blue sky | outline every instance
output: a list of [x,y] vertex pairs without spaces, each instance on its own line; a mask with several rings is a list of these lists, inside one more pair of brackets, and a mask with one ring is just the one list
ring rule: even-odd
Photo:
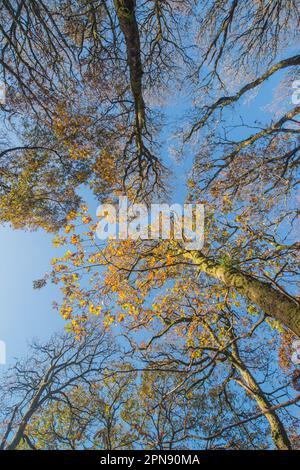
[[49,262],[57,250],[52,246],[52,236],[41,231],[35,232],[16,231],[6,227],[0,227],[0,257],[1,261],[0,270],[1,301],[0,320],[0,339],[6,343],[7,363],[14,357],[26,353],[26,344],[32,337],[49,338],[51,333],[63,327],[64,323],[57,312],[52,307],[52,301],[58,297],[58,288],[51,284],[40,290],[34,290],[32,286],[33,281],[41,277],[49,268]]

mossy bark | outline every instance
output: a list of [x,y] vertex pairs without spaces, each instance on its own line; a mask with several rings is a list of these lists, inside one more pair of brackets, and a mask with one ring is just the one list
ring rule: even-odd
[[281,322],[300,338],[300,308],[299,303],[280,290],[275,288],[270,284],[254,277],[240,270],[229,267],[215,260],[209,258],[198,252],[189,252],[185,256],[198,266],[199,271],[205,272],[207,275],[211,276],[220,281],[228,287],[234,288],[244,297],[255,304],[265,312],[265,314]]

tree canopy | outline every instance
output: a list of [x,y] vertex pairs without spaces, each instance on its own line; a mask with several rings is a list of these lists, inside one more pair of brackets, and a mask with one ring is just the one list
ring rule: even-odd
[[[0,148],[0,221],[18,229],[43,229],[54,233],[54,245],[62,248],[43,279],[35,282],[37,288],[50,281],[61,286],[63,301],[55,306],[66,322],[74,350],[95,337],[88,326],[92,317],[97,317],[104,339],[116,330],[126,344],[128,361],[116,360],[122,370],[87,392],[83,381],[60,401],[43,398],[40,407],[38,382],[31,380],[32,402],[21,400],[14,410],[9,407],[9,432],[3,436],[3,447],[72,448],[83,446],[110,448],[135,447],[160,448],[208,445],[212,448],[268,448],[289,449],[299,447],[295,414],[299,404],[299,365],[291,361],[293,344],[300,335],[299,272],[299,243],[297,236],[299,165],[300,101],[292,98],[293,84],[299,75],[299,5],[297,1],[187,0],[53,0],[49,1],[3,0],[0,16],[1,70],[7,97],[0,110],[2,117]],[[97,220],[89,205],[116,202],[121,194],[127,196],[131,204],[174,200],[205,205],[205,241],[202,249],[189,250],[174,237],[155,240],[109,240],[102,244],[95,236]],[[77,403],[85,393],[91,394],[91,401],[77,411]],[[119,406],[112,408],[109,399]]]

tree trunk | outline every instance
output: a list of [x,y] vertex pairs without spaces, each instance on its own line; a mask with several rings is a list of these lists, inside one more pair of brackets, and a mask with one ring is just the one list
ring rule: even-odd
[[248,391],[255,400],[258,406],[268,421],[270,426],[272,439],[278,450],[291,450],[292,448],[291,444],[284,427],[281,421],[274,410],[271,410],[272,406],[271,404],[265,396],[263,392],[253,376],[241,359],[238,350],[237,345],[233,342],[232,348],[232,352],[229,356],[229,359],[240,373],[244,381],[239,381],[237,382]]
[[142,90],[142,78],[143,72],[142,68],[141,53],[140,38],[137,21],[135,15],[135,0],[114,0],[115,8],[121,29],[124,35],[126,45],[127,57],[130,73],[130,82],[132,94],[134,99],[136,119],[136,124],[138,132],[142,131],[145,125],[145,108]]
[[22,418],[14,435],[10,442],[4,450],[15,450],[18,446],[24,437],[24,433],[29,422],[34,413],[39,409],[43,400],[42,396],[45,390],[48,385],[49,376],[53,368],[51,365],[45,375],[44,379],[40,383],[40,385],[32,399],[27,411]]
[[279,290],[274,288],[269,284],[254,277],[242,271],[226,266],[199,253],[192,252],[188,252],[185,256],[198,266],[199,271],[211,276],[225,284],[227,287],[231,287],[235,289],[244,297],[255,304],[265,312],[269,316],[281,322],[300,338],[300,307],[298,302]]

